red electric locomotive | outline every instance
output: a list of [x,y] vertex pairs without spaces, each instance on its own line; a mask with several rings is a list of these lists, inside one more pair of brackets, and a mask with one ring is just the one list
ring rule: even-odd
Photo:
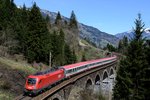
[[29,75],[27,78],[25,86],[24,94],[32,95],[32,94],[34,95],[45,89],[61,80],[64,78],[64,69],[62,68],[56,69],[52,68],[52,69],[47,70],[43,72],[39,72],[33,75]]

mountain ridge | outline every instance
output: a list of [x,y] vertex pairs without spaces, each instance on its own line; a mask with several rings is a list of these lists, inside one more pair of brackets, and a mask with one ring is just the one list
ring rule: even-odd
[[[96,28],[92,26],[86,25],[82,23],[78,22],[79,34],[80,38],[82,39],[86,39],[90,40],[90,42],[94,43],[97,47],[101,47],[102,48],[106,46],[108,42],[110,44],[111,44],[115,46],[117,46],[117,45],[119,41],[120,40],[113,35],[109,34],[105,32],[103,32]],[[50,18],[51,23],[54,23],[55,19],[57,15],[57,13],[48,11],[49,10],[45,10],[41,9],[41,12],[44,17],[46,17],[48,15]],[[69,22],[69,18],[66,17],[61,15],[62,16],[62,20],[65,21]]]
[[[120,39],[124,39],[123,38],[125,35],[130,41],[130,39],[134,38],[134,30],[130,30],[125,32],[119,33],[118,32],[115,36]],[[150,39],[150,28],[145,28],[143,33],[142,36],[143,34],[143,38]]]

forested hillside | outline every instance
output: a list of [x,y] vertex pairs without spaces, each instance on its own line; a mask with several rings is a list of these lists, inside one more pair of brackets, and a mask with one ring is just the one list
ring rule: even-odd
[[59,11],[53,24],[50,19],[51,19],[48,15],[44,18],[41,14],[40,9],[35,2],[32,7],[27,9],[25,5],[22,6],[24,7],[19,8],[14,4],[13,0],[0,0],[0,31],[0,55],[6,57],[12,56],[17,54],[18,55],[22,55],[22,57],[30,63],[37,62],[37,63],[41,62],[48,65],[49,64],[50,56],[50,52],[51,54],[52,66],[59,66],[61,65],[73,63],[83,58],[80,55],[80,49],[79,40],[80,42],[79,35],[78,22],[77,22],[75,13],[72,10],[69,20],[63,20],[61,15]]
[[0,34],[0,55],[2,56],[6,56],[10,55],[19,54],[23,55],[28,62],[31,63],[35,61],[36,62],[41,62],[47,64],[49,63],[49,57],[50,51],[52,54],[52,61],[55,66],[58,64],[59,65],[68,64],[74,62],[76,62],[75,47],[72,46],[72,51],[70,48],[70,44],[69,46],[70,40],[67,45],[67,43],[65,40],[66,33],[64,33],[65,27],[67,27],[68,31],[73,30],[77,35],[78,33],[77,24],[74,13],[73,12],[70,21],[70,23],[64,22],[61,21],[61,16],[59,12],[55,21],[54,25],[51,25],[48,15],[45,19],[42,15],[41,15],[39,7],[34,3],[32,7],[28,9],[27,9],[25,5],[21,8],[17,8],[13,1],[14,0],[5,0],[7,1],[1,0],[0,7]]

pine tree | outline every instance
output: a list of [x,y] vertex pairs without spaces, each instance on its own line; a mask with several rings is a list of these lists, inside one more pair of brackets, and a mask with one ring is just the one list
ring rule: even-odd
[[121,54],[125,54],[127,50],[128,44],[128,39],[125,35],[122,40],[119,41],[118,48],[118,52],[123,53]]
[[82,61],[86,61],[85,53],[83,53],[82,58],[81,62]]
[[78,24],[75,13],[74,12],[74,11],[71,12],[70,21],[70,27],[73,28],[78,28]]
[[18,15],[16,16],[17,22],[15,26],[16,26],[16,30],[15,30],[17,34],[17,40],[19,41],[18,45],[19,45],[17,49],[18,49],[19,52],[25,54],[26,53],[26,49],[28,46],[26,43],[27,39],[26,41],[27,37],[28,32],[29,33],[28,29],[29,17],[29,12],[26,7],[25,4],[24,4],[22,9],[18,9]]
[[56,67],[64,64],[64,44],[65,46],[64,33],[62,29],[59,31],[54,30],[56,31],[54,31],[51,38],[52,38],[52,43],[51,41],[52,45],[52,56],[53,54],[52,58],[53,66],[57,66]]
[[108,43],[106,48],[111,52],[117,51],[116,50],[116,48],[112,45]]
[[72,59],[72,63],[76,63],[77,59],[75,52],[75,50],[72,51],[72,57],[71,55]]
[[65,34],[63,30],[61,29],[60,31],[59,40],[60,54],[60,65],[63,65],[64,63],[64,55],[65,41]]
[[74,49],[72,52],[71,50],[69,46],[70,45],[65,44],[65,53],[64,51],[65,57],[65,66],[67,64],[71,64],[76,62],[77,60],[76,55]]
[[62,20],[60,12],[58,11],[55,21],[55,23],[56,25],[60,25]]
[[49,34],[46,23],[45,19],[43,18],[38,7],[37,7],[35,3],[34,3],[32,8],[31,9],[29,16],[28,31],[29,31],[27,35],[26,44],[27,45],[29,46],[26,49],[26,57],[27,57],[29,62],[37,61],[38,62],[43,62],[48,63],[49,53],[50,46],[49,39]]
[[146,53],[146,59],[148,63],[147,67],[146,65],[147,69],[146,67],[145,70],[144,79],[142,79],[142,83],[144,83],[143,86],[145,89],[144,93],[145,99],[146,100],[150,100],[150,90],[149,92],[150,88],[149,86],[150,82],[150,76],[149,78],[150,74],[150,51],[149,53],[150,49],[150,40],[146,40],[145,47],[146,45],[145,49],[146,51],[145,55]]
[[50,23],[50,18],[48,14],[46,17],[46,22],[49,23]]
[[52,66],[58,66],[56,65],[57,63],[57,55],[59,54],[58,45],[58,40],[57,42],[58,38],[58,34],[54,29],[54,31],[51,35],[51,41],[52,49],[51,47],[52,57]]
[[50,32],[51,25],[50,16],[48,15],[47,14],[46,19],[47,27]]
[[0,32],[2,29],[3,24],[2,26],[3,22],[2,24],[3,19],[2,15],[4,14],[2,14],[3,10],[3,6],[4,6],[3,2],[4,4],[3,0],[0,0]]
[[131,42],[128,47],[127,53],[125,58],[121,60],[120,65],[120,67],[117,73],[116,84],[114,88],[114,99],[117,100],[144,100],[145,98],[144,94],[145,88],[143,87],[144,83],[142,81],[145,77],[145,70],[147,66],[147,64],[144,47],[144,40],[142,38],[142,34],[144,29],[144,24],[141,19],[141,15],[139,14],[138,13],[138,17],[135,21],[135,24],[136,26],[134,30],[135,34],[134,35],[133,41],[132,39]]
[[122,53],[123,51],[123,44],[122,40],[120,40],[118,46],[118,52]]

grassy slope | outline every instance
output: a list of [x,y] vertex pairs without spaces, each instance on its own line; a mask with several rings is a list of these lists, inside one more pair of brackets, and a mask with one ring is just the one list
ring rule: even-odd
[[[18,69],[16,70],[24,71],[28,74],[36,73],[35,72],[36,70],[32,67],[31,66],[31,65],[27,63],[22,61],[23,62],[18,62],[11,59],[6,58],[2,57],[0,57],[0,63],[2,63],[8,66],[9,66],[10,69]],[[5,65],[5,67],[6,67],[6,66]]]
[[34,68],[30,67],[30,65],[24,62],[17,62],[13,60],[5,58],[0,57],[0,75],[1,73],[0,78],[0,100],[11,100],[16,96],[22,93],[23,91],[23,89],[25,81],[25,77],[30,74],[34,73],[37,71]]
[[85,55],[86,60],[96,59],[105,57],[106,51],[102,50],[91,45],[87,42],[84,40],[80,40],[79,45],[80,43],[80,49],[78,53],[78,61],[80,61],[81,60],[83,55]]

